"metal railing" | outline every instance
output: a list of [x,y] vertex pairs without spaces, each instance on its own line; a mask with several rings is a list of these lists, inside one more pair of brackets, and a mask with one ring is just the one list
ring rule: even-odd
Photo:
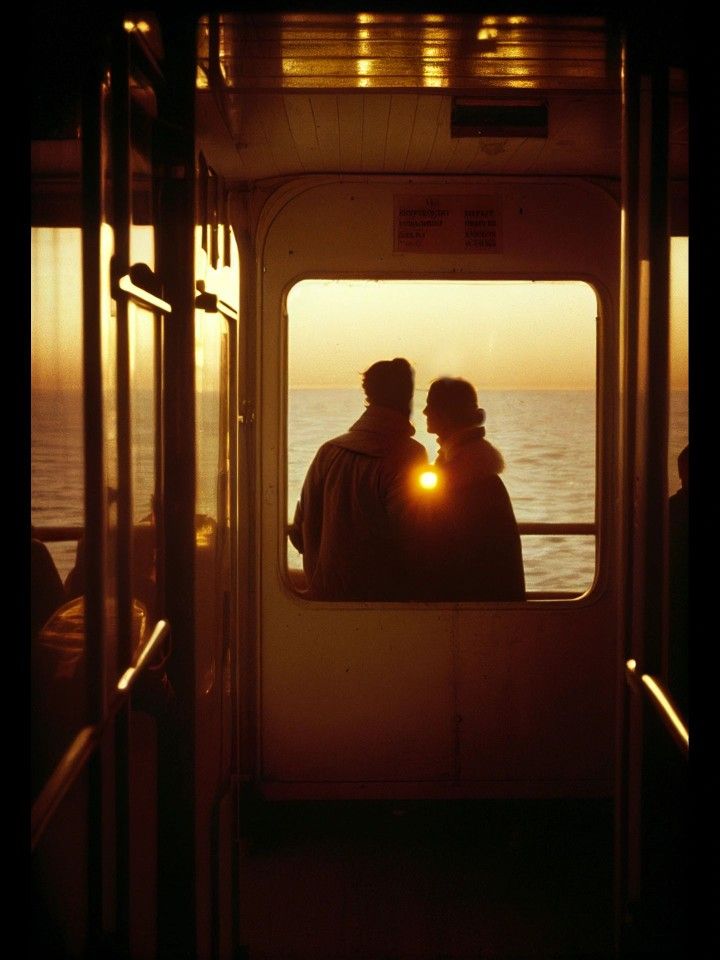
[[595,535],[597,530],[595,522],[585,523],[569,523],[537,522],[525,522],[517,524],[520,535],[531,535],[535,536],[550,535]]
[[164,620],[159,620],[137,656],[135,664],[126,670],[116,685],[115,694],[102,719],[96,724],[83,727],[77,734],[49,777],[32,806],[31,821],[31,850],[35,849],[54,813],[87,764],[93,754],[101,744],[106,727],[127,703],[134,684],[147,667],[162,642],[170,635],[170,624]]
[[[582,535],[595,536],[597,529],[595,522],[585,523],[525,522],[517,525],[520,536],[567,535],[577,536]],[[55,542],[74,541],[79,540],[84,534],[84,526],[69,526],[32,526],[31,531],[33,537],[44,542]]]
[[[597,532],[597,525],[593,522],[525,522],[517,524],[519,536],[556,536],[560,535],[581,536],[595,536]],[[573,590],[554,590],[526,591],[526,600],[563,600],[574,599],[583,595],[586,590],[577,589]],[[298,568],[288,567],[289,580],[295,590],[302,593],[306,586],[303,570]],[[290,533],[291,525],[287,524],[285,528],[286,537]]]
[[70,525],[68,526],[31,526],[31,537],[44,542],[61,542],[78,541],[84,536],[84,526],[78,525]]

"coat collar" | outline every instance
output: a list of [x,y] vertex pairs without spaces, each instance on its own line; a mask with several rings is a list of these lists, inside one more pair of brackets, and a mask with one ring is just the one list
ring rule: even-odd
[[415,429],[406,416],[391,408],[370,404],[359,419],[350,427],[350,431],[365,431],[385,433],[395,433],[410,436],[414,435]]
[[473,425],[456,432],[442,441],[436,463],[446,466],[454,462],[463,470],[469,469],[479,475],[499,474],[504,468],[504,461],[499,451],[485,439],[485,427]]

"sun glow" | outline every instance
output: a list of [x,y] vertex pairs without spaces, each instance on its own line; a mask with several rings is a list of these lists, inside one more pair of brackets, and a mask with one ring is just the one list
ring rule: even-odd
[[419,478],[419,485],[426,490],[432,490],[436,488],[438,483],[438,479],[437,475],[434,471],[428,470],[422,473]]

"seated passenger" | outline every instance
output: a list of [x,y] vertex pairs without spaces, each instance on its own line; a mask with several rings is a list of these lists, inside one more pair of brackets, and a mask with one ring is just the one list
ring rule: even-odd
[[79,731],[83,723],[84,690],[81,677],[79,682],[75,680],[76,666],[79,660],[72,643],[67,650],[59,649],[46,642],[46,633],[65,608],[66,598],[61,578],[47,546],[39,540],[31,539],[31,748],[31,796],[35,798],[74,737]]
[[499,600],[524,600],[525,586],[521,542],[510,498],[499,475],[505,467],[502,455],[485,439],[484,410],[478,408],[476,391],[470,383],[462,379],[442,378],[431,383],[424,411],[428,432],[438,435],[440,450],[436,462],[438,488],[426,501],[421,518],[416,553],[417,599],[461,601]]
[[[154,506],[152,512],[141,520],[133,525],[132,542],[132,588],[134,599],[140,602],[145,608],[149,621],[153,622],[157,619],[156,606],[157,587],[156,582],[156,528]],[[85,538],[81,537],[77,541],[75,564],[66,577],[64,588],[66,599],[72,599],[83,596],[85,592]],[[116,494],[112,489],[109,493],[109,502],[114,503]],[[107,549],[114,549],[111,543]]]
[[36,637],[42,626],[50,617],[65,601],[65,595],[62,581],[53,559],[46,545],[41,541],[31,537],[31,637]]
[[322,444],[308,470],[289,535],[292,543],[303,556],[309,598],[333,600],[393,600],[406,598],[405,574],[400,564],[399,533],[408,502],[414,473],[428,463],[425,447],[411,437],[415,432],[410,420],[415,375],[407,359],[397,358],[391,361],[379,361],[366,370],[362,380],[367,409],[346,433]]

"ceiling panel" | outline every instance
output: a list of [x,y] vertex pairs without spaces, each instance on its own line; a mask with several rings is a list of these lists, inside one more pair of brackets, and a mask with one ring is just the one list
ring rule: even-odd
[[210,71],[211,51],[216,52],[221,73],[229,89],[251,91],[286,89],[411,88],[484,88],[510,83],[518,88],[575,89],[605,88],[608,83],[606,30],[602,17],[468,16],[437,14],[341,13],[256,13],[224,13],[202,20],[199,43],[199,65]]
[[388,119],[388,129],[384,147],[383,171],[390,172],[405,171],[405,160],[407,156],[414,125],[415,116],[419,97],[416,93],[394,93],[391,98],[390,111]]
[[362,171],[362,140],[364,105],[364,99],[362,94],[353,93],[337,98],[340,152],[340,173],[357,172]]
[[[200,23],[198,49],[198,116],[202,126],[214,112],[202,106],[210,99],[224,119],[225,150],[213,150],[221,173],[230,180],[256,180],[307,173],[494,174],[543,174],[619,177],[621,140],[618,56],[601,17],[469,16],[434,14],[346,14],[230,13],[204,18]],[[475,97],[496,102],[530,99],[548,104],[548,137],[543,139],[507,137],[453,138],[449,127],[453,96]],[[681,108],[673,111],[671,157],[679,170],[686,152],[687,123]]]
[[387,94],[363,95],[362,165],[363,172],[374,172],[382,169],[385,157],[385,146],[388,132],[391,97]]

